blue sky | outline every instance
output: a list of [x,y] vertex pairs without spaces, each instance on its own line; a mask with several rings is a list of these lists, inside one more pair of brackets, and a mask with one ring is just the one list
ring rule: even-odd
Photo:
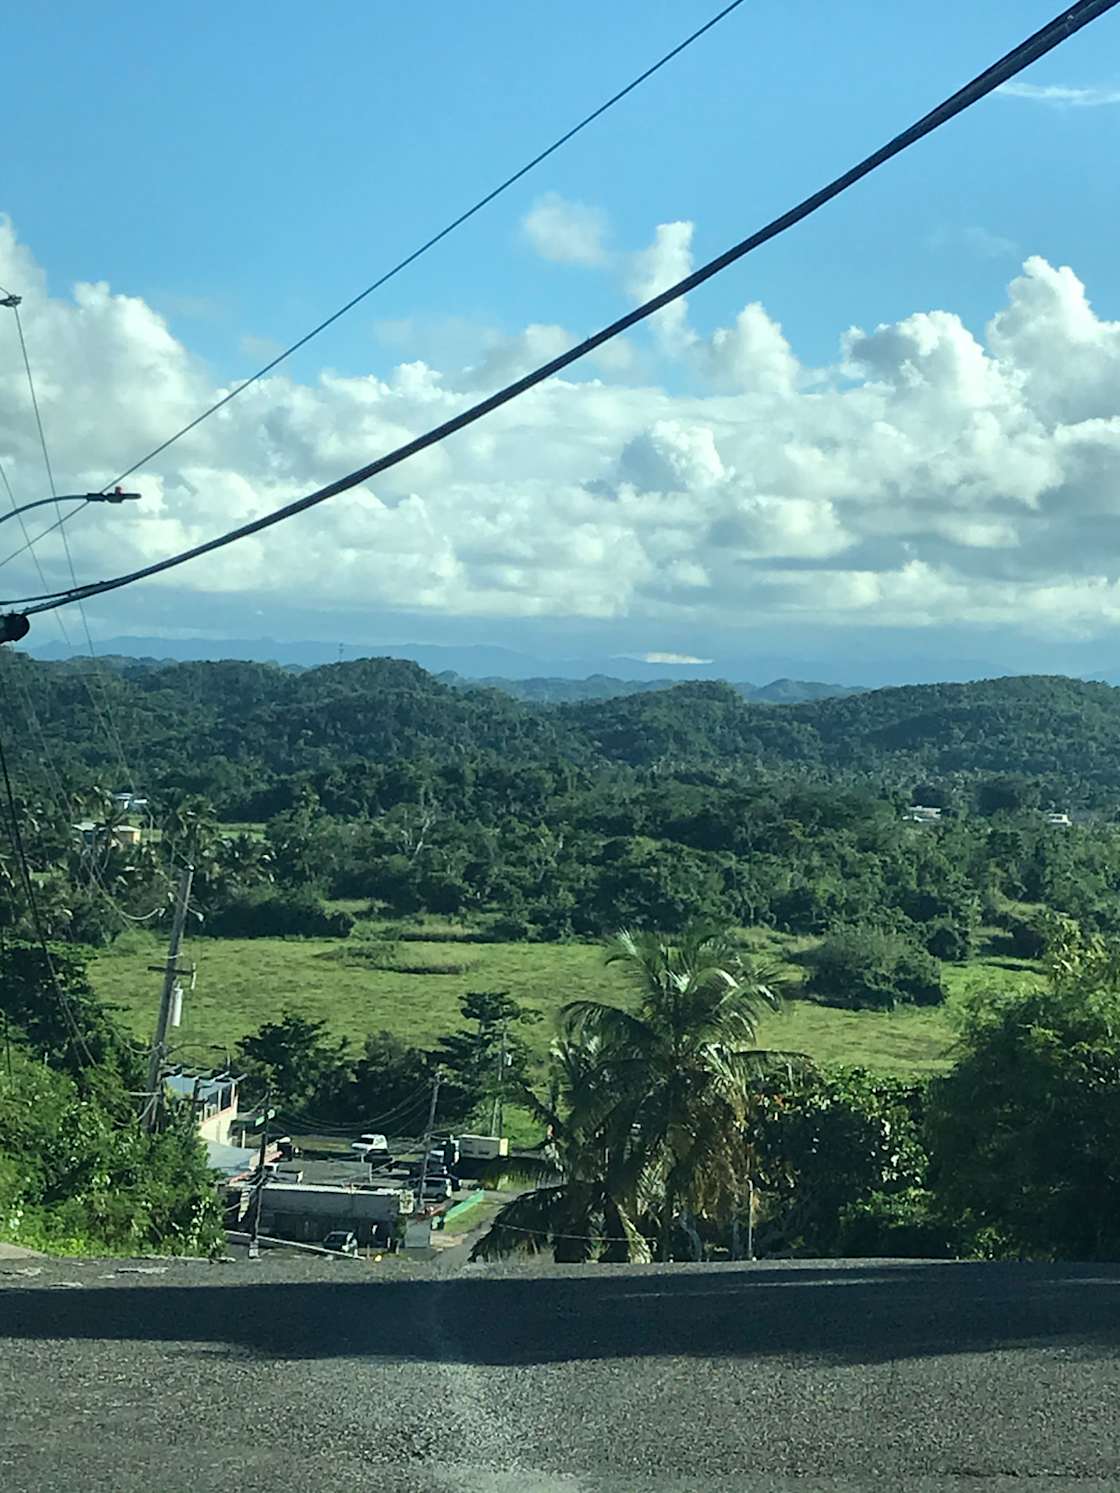
[[[95,8],[66,2],[7,20],[5,98],[9,132],[0,208],[55,299],[66,301],[75,282],[104,282],[162,317],[190,366],[191,392],[238,377],[350,295],[715,10],[715,4],[574,0],[563,8],[515,5],[413,7],[322,3],[312,10],[280,0],[267,8],[196,5],[190,14],[126,2]],[[1051,4],[951,0],[937,7],[751,1],[543,168],[292,361],[290,377],[313,391],[325,369],[355,380],[418,359],[441,370],[479,362],[496,341],[539,323],[583,333],[622,310],[634,284],[629,257],[650,244],[657,224],[689,222],[698,263],[850,164],[1050,17]],[[1107,16],[1029,72],[1030,87],[1078,90],[1063,98],[996,96],[692,299],[688,316],[698,338],[731,323],[745,303],[758,301],[781,328],[811,389],[813,369],[837,365],[842,334],[944,309],[980,338],[1028,255],[1074,270],[1102,323],[1120,317],[1115,170],[1120,130],[1120,91],[1120,16]],[[576,616],[535,600],[524,612],[546,648],[562,652],[592,632],[607,653],[614,633],[647,636],[657,648],[687,635],[692,650],[736,634],[735,610],[679,612],[663,596],[605,617],[600,603]],[[326,631],[369,642],[421,629],[498,642],[512,611],[474,583],[468,600],[409,608],[397,595],[337,609]],[[598,264],[559,262],[536,248],[524,222],[546,192],[599,216]],[[633,384],[687,399],[699,394],[696,367],[641,338]],[[206,591],[197,580],[98,610],[100,631],[147,630],[170,600]],[[122,467],[144,448],[160,412],[134,422],[123,397],[113,406],[104,461]],[[281,636],[291,597],[256,593],[247,574],[241,629]],[[980,624],[979,655],[1023,656],[1013,610]],[[948,614],[927,622],[919,652],[952,663]],[[45,321],[39,347],[58,384],[54,430],[67,428],[65,362],[54,370]],[[1078,649],[1112,644],[1082,621],[1047,638]],[[174,508],[181,468],[160,471],[162,521],[186,521]],[[775,642],[752,611],[751,629],[731,645],[744,654]],[[65,452],[75,477],[96,471],[100,453]],[[891,655],[906,660],[906,631],[887,619]],[[15,471],[28,462],[15,433],[0,454]],[[307,474],[333,476],[330,450],[316,452]],[[810,633],[819,621],[800,609],[787,626]],[[260,486],[248,466],[229,461],[244,483]],[[225,613],[237,578],[222,574]],[[170,430],[181,403],[167,399]],[[112,357],[130,356],[118,335]]]

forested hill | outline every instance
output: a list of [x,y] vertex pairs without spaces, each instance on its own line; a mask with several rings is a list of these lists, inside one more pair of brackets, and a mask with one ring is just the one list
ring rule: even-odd
[[[671,679],[632,680],[597,674],[581,679],[534,677],[519,679],[496,677],[472,679],[448,670],[436,676],[440,681],[461,690],[492,688],[526,702],[542,704],[580,703],[664,690],[676,687],[679,682]],[[740,697],[751,702],[784,704],[864,693],[862,687],[781,678],[763,686],[734,680],[730,685]]]
[[557,718],[589,738],[597,754],[636,765],[664,762],[716,762],[746,757],[774,765],[785,764],[877,771],[895,766],[941,775],[1011,772],[1120,786],[1120,689],[1061,676],[1022,676],[967,683],[907,686],[768,709],[744,703],[730,686],[713,682],[679,685],[671,691],[562,708]]
[[113,732],[126,744],[128,760],[142,787],[187,786],[220,799],[240,796],[249,779],[332,772],[359,759],[461,761],[478,755],[500,757],[508,765],[587,768],[610,762],[637,768],[683,769],[757,766],[889,776],[948,777],[1016,773],[1046,780],[1063,796],[1088,800],[1120,789],[1120,689],[1058,676],[1016,677],[971,683],[903,687],[787,705],[749,703],[730,684],[698,682],[608,699],[552,706],[519,701],[498,690],[453,688],[406,660],[370,659],[293,672],[269,664],[204,662],[95,669],[89,661],[39,662],[19,653],[0,654],[5,726],[14,756],[51,758],[104,779],[119,776]]

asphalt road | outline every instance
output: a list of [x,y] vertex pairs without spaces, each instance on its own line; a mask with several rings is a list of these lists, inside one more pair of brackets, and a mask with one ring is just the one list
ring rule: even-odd
[[143,1274],[114,1263],[0,1261],[0,1488],[6,1493],[281,1490],[350,1493],[469,1489],[473,1493],[674,1493],[681,1490],[918,1493],[928,1490],[1118,1490],[1120,1480],[1120,1268],[860,1262],[656,1267],[453,1267],[454,1251],[431,1263],[330,1261],[270,1254],[259,1262],[142,1264]]

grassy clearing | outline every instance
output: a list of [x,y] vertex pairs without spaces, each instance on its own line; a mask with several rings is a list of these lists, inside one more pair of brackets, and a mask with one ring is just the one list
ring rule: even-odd
[[[545,1019],[523,1033],[541,1054],[552,1037],[554,1013],[575,997],[626,1001],[628,991],[620,970],[606,967],[598,945],[473,944],[428,942],[392,969],[370,964],[339,940],[193,940],[184,951],[198,966],[197,989],[186,994],[182,1027],[172,1036],[185,1061],[206,1062],[208,1045],[233,1048],[245,1035],[287,1007],[328,1022],[332,1031],[359,1045],[365,1033],[384,1027],[419,1045],[432,1044],[458,1024],[458,999],[470,990],[502,989],[539,1010]],[[1023,962],[986,958],[946,970],[952,996],[945,1007],[881,1013],[836,1010],[794,997],[762,1026],[761,1042],[767,1046],[803,1052],[822,1062],[841,1062],[904,1074],[933,1071],[949,1062],[955,1035],[954,1012],[962,1000],[979,991],[1020,987],[1038,978]],[[160,980],[148,967],[162,958],[161,946],[147,934],[130,934],[94,960],[91,973],[99,996],[121,1007],[127,1022],[141,1040],[150,1037]],[[802,970],[789,961],[814,941],[757,933],[751,941],[785,965],[794,992]],[[439,973],[407,972],[409,968],[439,968]]]

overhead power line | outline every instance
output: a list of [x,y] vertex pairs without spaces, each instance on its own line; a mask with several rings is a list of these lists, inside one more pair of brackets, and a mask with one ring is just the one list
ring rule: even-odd
[[69,591],[5,601],[1,605],[20,606],[26,615],[51,610],[85,598],[103,594],[161,573],[270,528],[372,478],[480,420],[695,289],[764,244],[788,231],[889,161],[960,114],[1088,24],[1113,8],[1120,0],[1079,0],[908,128],[817,192],[673,285],[562,354],[457,415],[372,462],[314,492],[210,540],[126,574]]
[[[4,306],[13,312],[28,390],[49,490],[55,505],[66,561],[73,588],[78,586],[73,557],[67,533],[62,527],[65,516],[61,507],[39,402],[33,370],[20,311],[21,297],[5,290]],[[83,677],[93,710],[118,758],[127,785],[134,796],[136,790],[134,777],[126,759],[121,738],[114,721],[108,688],[97,667],[97,657],[84,606],[79,599],[78,608],[93,669],[102,696],[100,705],[90,679]],[[36,542],[29,539],[21,513],[19,519],[28,546]],[[4,485],[12,498],[10,486],[5,474]],[[70,641],[64,626],[62,632],[68,647]],[[37,570],[43,574],[36,555]]]
[[61,985],[46,937],[35,891],[35,887],[21,831],[19,809],[15,799],[2,740],[0,735],[0,768],[6,813],[5,828],[16,855],[22,886],[28,906],[31,925],[46,967],[50,986],[62,1012],[69,1034],[69,1042],[83,1054],[87,1063],[92,1066],[95,1061],[76,1018],[70,1001]]
[[743,4],[745,0],[733,0],[641,73],[399,262],[312,329],[159,445],[131,465],[102,490],[107,490],[134,473],[233,400],[454,232],[649,79]]

